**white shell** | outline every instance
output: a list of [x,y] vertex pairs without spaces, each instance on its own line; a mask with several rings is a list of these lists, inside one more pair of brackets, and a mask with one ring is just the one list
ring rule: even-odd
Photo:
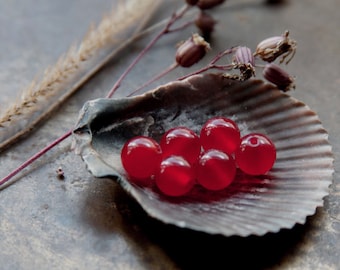
[[[303,224],[307,216],[315,214],[316,208],[323,205],[323,199],[328,193],[333,173],[333,156],[327,133],[314,112],[303,103],[283,93],[273,86],[258,80],[251,80],[240,82],[224,78],[222,74],[206,74],[191,77],[181,82],[172,82],[140,96],[120,99],[99,99],[86,103],[81,112],[79,121],[74,131],[76,146],[91,173],[98,177],[115,177],[124,189],[134,197],[149,215],[164,222],[191,229],[213,234],[246,236],[251,235],[263,235],[269,232],[277,232],[284,228],[291,228],[297,223]],[[126,139],[136,135],[148,135],[158,139],[165,130],[175,126],[184,125],[198,132],[204,122],[211,117],[221,115],[231,118],[239,125],[242,134],[253,132],[265,133],[275,143],[277,150],[277,159],[272,170],[266,176],[251,177],[240,174],[231,186],[221,192],[209,192],[197,187],[187,196],[179,198],[169,198],[162,195],[154,187],[146,188],[133,185],[128,182],[120,161],[120,150]]]

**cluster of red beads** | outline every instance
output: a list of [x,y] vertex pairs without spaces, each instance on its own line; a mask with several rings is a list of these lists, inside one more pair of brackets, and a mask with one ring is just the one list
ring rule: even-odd
[[176,127],[169,130],[163,135],[159,143],[150,137],[138,136],[131,139],[124,144],[121,154],[122,165],[129,176],[129,180],[138,184],[147,185],[153,180],[161,192],[169,196],[181,196],[187,194],[193,187],[197,183],[206,189],[214,191],[221,190],[229,186],[235,178],[237,168],[250,175],[263,175],[271,169],[276,159],[276,149],[271,140],[263,134],[251,133],[241,137],[239,128],[234,121],[224,117],[215,117],[208,120],[203,126],[199,135],[185,127]]

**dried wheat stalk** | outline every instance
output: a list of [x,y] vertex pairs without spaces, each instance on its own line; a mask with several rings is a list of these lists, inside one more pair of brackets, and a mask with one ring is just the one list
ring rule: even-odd
[[13,143],[28,133],[39,123],[44,120],[61,104],[114,56],[122,49],[132,42],[133,38],[127,39],[138,32],[162,0],[125,0],[119,1],[110,14],[104,17],[97,27],[91,27],[87,34],[78,46],[72,46],[66,54],[60,58],[54,66],[47,69],[42,77],[40,81],[33,81],[29,87],[22,94],[21,99],[8,108],[0,118],[0,152]]

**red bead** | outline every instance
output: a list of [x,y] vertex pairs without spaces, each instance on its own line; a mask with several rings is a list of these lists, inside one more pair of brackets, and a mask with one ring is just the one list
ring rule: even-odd
[[121,158],[122,164],[127,173],[130,177],[132,181],[150,178],[151,176],[155,174],[159,167],[161,161],[162,155],[161,149],[159,145],[156,141],[151,138],[143,136],[139,136],[131,139],[125,143],[121,152]]
[[223,117],[215,117],[207,121],[203,126],[201,130],[200,137],[202,146],[205,150],[212,149],[217,149],[221,151],[226,153],[231,154],[236,150],[240,143],[240,132],[238,127],[235,122],[230,119]]
[[261,175],[267,173],[271,169],[275,162],[276,158],[276,151],[275,146],[271,140],[264,135],[256,133],[252,133],[247,135],[242,138],[240,146],[235,153],[236,163],[241,170],[246,173],[250,175]]
[[181,157],[177,156],[170,156],[161,162],[159,171],[155,177],[155,182],[160,191],[166,195],[171,196],[182,196],[188,193],[193,187],[195,183],[195,175],[192,167],[186,160]]
[[236,171],[236,166],[234,160],[232,156],[218,150],[212,149],[204,153],[200,158],[198,162],[195,167],[197,182],[206,189],[215,191],[220,190],[225,188],[231,184],[235,177]]
[[185,127],[177,127],[169,130],[162,136],[160,143],[162,149],[163,155],[163,159],[172,155],[180,156],[187,160],[191,164],[197,161],[201,151],[201,145],[200,140],[197,134],[193,131]]

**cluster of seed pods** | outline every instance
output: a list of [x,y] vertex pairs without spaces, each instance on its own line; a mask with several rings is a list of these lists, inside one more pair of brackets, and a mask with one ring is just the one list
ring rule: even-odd
[[[205,71],[212,68],[219,69],[225,71],[233,69],[239,70],[239,74],[232,74],[226,73],[225,76],[232,79],[243,81],[255,76],[255,67],[259,67],[263,68],[262,74],[266,80],[276,85],[281,90],[285,92],[295,87],[293,78],[282,68],[278,64],[272,63],[281,56],[279,63],[281,64],[286,60],[285,64],[288,64],[295,54],[297,45],[295,40],[291,39],[288,31],[285,31],[283,35],[271,37],[264,40],[258,44],[254,53],[247,46],[239,46],[221,53],[205,68],[199,71]],[[186,67],[190,67],[202,59],[210,48],[210,45],[202,37],[197,34],[193,34],[190,38],[181,44],[178,48],[176,54],[176,61],[179,66]],[[223,65],[216,65],[216,62],[225,55],[233,52],[232,64]],[[256,63],[257,57],[266,62],[264,66]]]

